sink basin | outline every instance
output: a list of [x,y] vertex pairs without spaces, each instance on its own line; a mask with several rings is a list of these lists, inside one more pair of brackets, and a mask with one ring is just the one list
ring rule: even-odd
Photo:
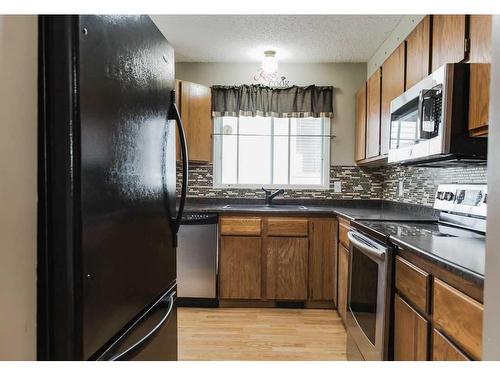
[[267,210],[265,211],[282,210],[289,210],[293,211],[300,210],[308,210],[307,206],[299,205],[283,205],[279,204],[265,205],[241,204],[229,204],[222,207],[225,209],[246,210],[251,211],[255,210],[256,211]]

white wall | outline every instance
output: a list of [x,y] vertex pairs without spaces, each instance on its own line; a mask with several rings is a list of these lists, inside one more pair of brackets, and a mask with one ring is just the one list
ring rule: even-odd
[[0,360],[36,360],[36,256],[37,192],[37,16],[0,16]]
[[[489,147],[488,156],[488,182],[490,187],[495,187],[488,191],[488,207],[487,230],[485,283],[484,303],[485,302],[483,334],[483,360],[500,360],[500,271],[500,253],[498,244],[500,243],[500,192],[496,188],[500,183],[500,154],[495,147]],[[494,15],[493,19],[492,54],[492,78],[491,82],[490,115],[491,122],[489,128],[488,141],[489,145],[498,145],[500,141],[500,21],[500,15]]]
[[396,27],[375,53],[370,59],[367,64],[367,77],[370,77],[376,69],[380,67],[387,57],[391,54],[419,23],[424,17],[424,15],[412,15],[410,16],[404,16]]
[[[355,118],[355,92],[364,82],[366,78],[366,63],[328,63],[300,64],[284,63],[279,65],[279,75],[284,76],[290,81],[290,85],[304,86],[313,84],[320,85],[334,85],[334,117],[332,123],[332,134],[336,136],[332,141],[331,165],[355,165],[354,158],[354,148],[355,138],[354,134]],[[254,76],[260,67],[254,63],[176,63],[176,78],[194,82],[208,86],[217,85],[235,85],[255,83]]]

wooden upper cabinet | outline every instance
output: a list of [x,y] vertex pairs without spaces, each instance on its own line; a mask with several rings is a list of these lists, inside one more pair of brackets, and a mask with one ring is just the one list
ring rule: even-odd
[[469,62],[472,63],[470,73],[469,104],[469,109],[468,128],[471,135],[475,135],[482,136],[488,134],[489,114],[490,74],[491,50],[491,27],[492,15],[470,15],[470,29],[469,33],[470,41],[470,47]]
[[356,96],[356,113],[355,136],[355,160],[359,161],[364,159],[366,155],[366,93],[366,81],[361,88],[357,91]]
[[212,161],[212,130],[211,107],[211,92],[210,88],[202,85],[186,81],[180,81],[177,90],[180,91],[178,104],[185,131],[188,148],[189,161],[206,162]]
[[488,133],[489,115],[490,87],[490,80],[491,76],[490,69],[490,64],[485,64],[475,63],[470,66],[470,70],[469,103],[468,128],[471,136],[477,136],[485,135]]
[[384,62],[382,66],[381,109],[380,143],[381,155],[385,155],[388,154],[389,146],[389,137],[391,118],[390,107],[391,101],[403,93],[405,88],[405,44],[403,41],[399,46]]
[[380,68],[367,80],[367,114],[366,137],[366,158],[372,158],[380,155],[380,135],[381,93],[381,70]]
[[406,82],[405,86],[407,90],[430,74],[431,50],[430,45],[431,39],[430,26],[431,20],[431,16],[426,16],[415,28],[406,39]]
[[270,237],[267,239],[266,254],[266,299],[307,301],[307,288],[308,282],[307,278],[308,272],[308,239],[296,237]]
[[447,63],[457,63],[462,61],[467,58],[467,55],[465,47],[466,37],[466,15],[433,15],[432,20],[433,25],[432,32],[432,71]]
[[337,248],[338,242],[337,240],[338,226],[337,220],[330,218],[315,218],[310,220],[309,227],[309,300],[316,301],[333,301],[336,305],[336,299],[337,279],[335,276],[337,273]]
[[470,15],[470,23],[469,21],[470,28],[469,32],[470,44],[469,63],[491,63],[491,39],[492,15]]
[[396,293],[394,303],[394,360],[401,361],[427,361],[429,322],[421,316],[400,297]]

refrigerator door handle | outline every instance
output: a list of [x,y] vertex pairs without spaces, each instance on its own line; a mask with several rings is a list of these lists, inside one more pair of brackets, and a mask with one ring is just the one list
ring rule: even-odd
[[179,137],[181,147],[182,167],[182,177],[181,194],[179,206],[178,211],[176,217],[174,221],[174,234],[178,234],[177,233],[179,229],[185,205],[187,193],[188,179],[188,154],[187,145],[184,128],[180,114],[176,104],[175,97],[175,90],[171,90],[171,103],[168,115],[168,120],[174,120],[176,121]]
[[[116,361],[121,360],[126,360],[129,355],[135,352],[152,338],[169,319],[173,310],[176,291],[173,291],[163,300],[159,302],[159,304],[168,301],[168,307],[166,312],[159,322],[144,336],[142,338],[122,352],[115,354],[111,354],[105,355],[110,351],[124,339],[128,336],[128,334],[134,329],[134,325],[126,332],[121,337],[118,341],[101,356],[98,360]],[[141,320],[145,319],[148,314],[155,311],[155,309],[158,305],[154,306],[143,315],[140,319]]]

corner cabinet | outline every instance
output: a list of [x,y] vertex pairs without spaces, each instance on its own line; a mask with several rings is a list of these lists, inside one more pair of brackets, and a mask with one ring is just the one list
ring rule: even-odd
[[221,215],[219,223],[220,240],[219,257],[219,297],[223,304],[236,300],[244,305],[245,301],[253,300],[253,307],[256,299],[267,306],[280,302],[294,301],[309,304],[319,303],[321,307],[336,307],[337,241],[337,222],[335,218],[312,217],[270,216]]
[[336,275],[337,271],[337,238],[338,224],[337,220],[330,218],[310,218],[309,224],[309,300],[316,301],[332,301],[336,306],[337,298],[337,279]]
[[338,312],[345,325],[347,316],[348,304],[349,272],[350,246],[347,234],[350,229],[350,222],[342,218],[339,218],[338,231],[338,297]]
[[[183,123],[189,152],[188,151],[189,160],[195,162],[212,162],[212,129],[211,106],[211,88],[196,83],[185,81],[176,81],[176,99]],[[177,159],[180,160],[180,151],[179,142],[177,142]]]

